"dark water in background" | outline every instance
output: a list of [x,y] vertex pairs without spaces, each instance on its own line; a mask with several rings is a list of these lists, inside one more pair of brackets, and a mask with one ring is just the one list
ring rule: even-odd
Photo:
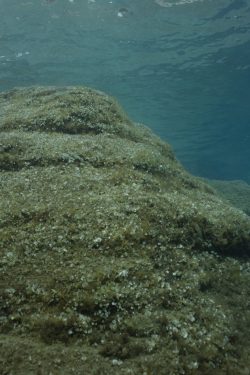
[[[132,119],[146,124],[173,146],[177,156],[192,173],[210,178],[225,179],[243,179],[250,182],[250,0],[196,0],[192,3],[174,5],[178,0],[167,0],[174,6],[164,7],[158,5],[152,0],[73,0],[0,0],[0,91],[11,89],[16,86],[42,85],[86,85],[103,90],[117,97]],[[119,17],[119,8],[126,8],[123,13],[124,17]]]

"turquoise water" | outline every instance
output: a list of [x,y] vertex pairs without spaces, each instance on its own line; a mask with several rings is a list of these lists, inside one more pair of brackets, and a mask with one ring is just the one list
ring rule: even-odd
[[95,0],[0,0],[1,17],[0,30],[0,91],[8,90],[16,86],[45,85],[86,85],[97,88],[117,97],[132,119],[146,124],[173,146],[177,156],[189,171],[195,174],[215,179],[242,179],[250,183],[250,0],[193,0],[192,4],[179,0]]

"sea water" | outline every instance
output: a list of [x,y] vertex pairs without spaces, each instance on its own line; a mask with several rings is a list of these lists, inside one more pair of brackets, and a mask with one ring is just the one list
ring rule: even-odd
[[48,0],[0,0],[0,91],[9,90],[16,86],[45,85],[87,85],[104,91],[116,97],[133,120],[147,125],[155,132],[172,145],[178,158],[188,170],[197,175],[213,179],[231,180],[238,179],[250,182],[250,49],[250,0]]

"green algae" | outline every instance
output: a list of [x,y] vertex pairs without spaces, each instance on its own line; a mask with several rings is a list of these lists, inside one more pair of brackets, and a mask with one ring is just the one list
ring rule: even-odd
[[233,205],[240,209],[250,216],[250,186],[247,182],[239,180],[228,181],[214,180],[206,180],[217,192],[222,198],[228,201]]
[[99,92],[85,88],[28,88],[0,94],[0,188],[0,248],[1,254],[0,323],[0,372],[8,374],[149,374],[247,374],[249,366],[249,275],[250,225],[248,217],[219,198],[212,188],[187,173],[175,158],[170,147],[141,125],[134,125],[114,100]]

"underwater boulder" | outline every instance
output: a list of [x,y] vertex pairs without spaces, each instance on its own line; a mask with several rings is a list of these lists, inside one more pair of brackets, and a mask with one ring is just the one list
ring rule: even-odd
[[143,125],[133,123],[115,100],[102,92],[83,87],[33,87],[16,89],[0,94],[0,201],[1,297],[0,371],[15,374],[39,373],[90,374],[167,374],[199,374],[244,373],[248,367],[249,349],[249,320],[246,296],[249,290],[250,219],[244,213],[219,198],[213,189],[187,172],[176,159],[170,147]]
[[247,182],[240,180],[223,181],[221,180],[207,180],[207,183],[212,186],[221,197],[229,202],[236,207],[240,209],[248,215],[250,216],[250,186]]

